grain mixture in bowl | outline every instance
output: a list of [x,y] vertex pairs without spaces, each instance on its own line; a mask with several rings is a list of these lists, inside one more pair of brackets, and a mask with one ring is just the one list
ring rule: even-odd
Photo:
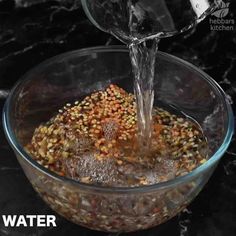
[[77,101],[72,104],[68,104],[63,108],[59,110],[58,114],[45,123],[36,128],[31,141],[25,148],[37,162],[59,175],[68,177],[81,182],[107,186],[131,187],[145,185],[149,185],[165,181],[187,173],[206,161],[207,155],[207,142],[199,126],[192,120],[186,117],[173,114],[161,108],[154,108],[153,113],[153,133],[150,148],[144,151],[144,147],[140,143],[138,137],[136,110],[136,105],[134,95],[128,93],[121,88],[115,85],[111,85],[103,91],[95,92],[85,98],[81,101]]

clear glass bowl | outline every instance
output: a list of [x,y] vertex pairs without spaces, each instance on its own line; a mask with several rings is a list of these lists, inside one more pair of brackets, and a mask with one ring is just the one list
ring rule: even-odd
[[165,182],[149,186],[130,188],[120,188],[104,187],[80,183],[67,178],[56,175],[33,160],[23,148],[30,140],[34,130],[39,124],[48,120],[67,102],[72,102],[89,94],[93,91],[102,89],[111,83],[114,83],[129,91],[133,91],[132,75],[129,54],[126,48],[121,46],[112,46],[84,49],[63,54],[50,59],[30,71],[16,84],[6,102],[3,114],[3,122],[6,135],[24,171],[34,188],[49,206],[65,218],[78,224],[92,229],[113,232],[124,232],[140,230],[155,226],[173,217],[190,203],[197,195],[211,176],[217,164],[229,145],[233,132],[233,114],[230,106],[223,91],[213,79],[189,63],[170,55],[161,52],[157,53],[155,82],[156,104],[160,102],[176,107],[195,119],[201,125],[210,145],[210,160],[187,175]]

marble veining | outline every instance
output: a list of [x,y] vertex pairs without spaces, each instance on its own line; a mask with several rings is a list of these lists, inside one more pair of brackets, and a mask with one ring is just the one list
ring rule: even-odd
[[[0,0],[0,106],[3,107],[6,98],[15,82],[29,69],[46,59],[50,57],[70,50],[92,46],[120,44],[115,38],[96,29],[87,19],[78,0]],[[180,214],[166,223],[155,228],[140,232],[136,232],[128,235],[167,236],[209,236],[214,235],[221,236],[236,236],[236,141],[233,137],[231,145],[208,183],[191,205]],[[211,31],[209,19],[215,16],[210,16],[198,26],[182,35],[160,41],[160,50],[170,53],[190,62],[203,70],[215,79],[221,86],[227,95],[229,101],[232,105],[234,112],[236,112],[236,81],[234,77],[236,73],[236,31]],[[1,214],[54,214],[33,190],[25,176],[5,138],[1,123],[0,130],[0,204]],[[124,234],[111,234],[92,231],[75,225],[56,215],[58,228],[44,229],[37,228],[25,229],[6,229],[0,220],[0,235],[41,235],[45,236],[62,235],[81,235],[88,236],[93,235],[116,236]],[[232,0],[230,6],[230,11],[226,18],[235,20],[236,3]]]

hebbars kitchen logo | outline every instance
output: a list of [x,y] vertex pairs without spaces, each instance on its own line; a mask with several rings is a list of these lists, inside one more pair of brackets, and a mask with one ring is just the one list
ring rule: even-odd
[[229,7],[230,3],[228,3],[230,2],[226,3],[222,1],[215,1],[215,5],[217,6],[217,10],[210,15],[212,15],[218,18],[222,18],[228,15],[229,11]]
[[210,29],[213,31],[231,31],[235,30],[235,20],[233,19],[225,18],[229,15],[230,7],[230,2],[226,2],[219,0],[215,0],[216,10],[212,13],[210,18],[209,21],[210,25]]

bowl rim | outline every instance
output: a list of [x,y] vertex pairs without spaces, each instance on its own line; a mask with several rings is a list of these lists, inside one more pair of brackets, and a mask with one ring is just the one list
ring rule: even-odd
[[18,88],[19,88],[27,81],[31,79],[28,75],[29,75],[46,65],[54,62],[63,58],[69,57],[77,53],[80,56],[89,55],[93,53],[103,53],[110,52],[115,53],[117,52],[128,53],[128,50],[126,46],[116,45],[104,46],[84,48],[60,54],[50,58],[37,65],[24,74],[12,89],[4,105],[2,118],[5,135],[10,145],[13,149],[16,155],[22,158],[34,168],[46,175],[57,181],[76,186],[80,189],[105,193],[144,193],[156,191],[162,189],[167,189],[191,180],[198,175],[207,171],[210,167],[214,166],[224,154],[230,143],[234,132],[234,118],[232,109],[226,95],[217,82],[204,72],[188,62],[175,56],[159,51],[158,54],[163,57],[170,59],[189,68],[199,74],[216,90],[221,94],[221,98],[225,105],[228,117],[228,128],[224,140],[218,150],[203,164],[184,176],[180,176],[167,181],[151,185],[135,187],[109,187],[83,183],[66,177],[61,176],[51,171],[42,165],[41,165],[31,157],[17,141],[17,139],[12,129],[10,121],[10,113],[14,95]]

